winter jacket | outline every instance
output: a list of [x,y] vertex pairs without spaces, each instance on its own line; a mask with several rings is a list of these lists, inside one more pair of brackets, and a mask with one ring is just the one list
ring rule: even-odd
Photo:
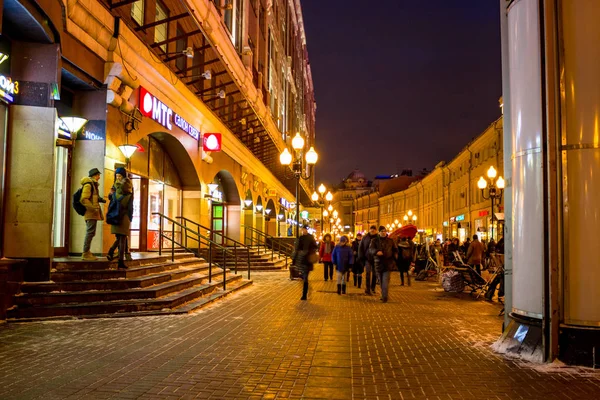
[[470,265],[474,265],[481,264],[483,255],[485,251],[483,244],[478,240],[474,240],[469,246],[467,253],[467,263]]
[[292,258],[293,265],[302,273],[312,270],[313,264],[309,261],[308,257],[310,253],[316,253],[317,247],[316,241],[312,235],[308,234],[300,236],[296,241],[295,244],[295,249]]
[[102,209],[100,206],[99,185],[93,178],[87,177],[81,178],[82,191],[80,203],[86,207],[86,211],[84,215],[85,220],[104,220]]
[[337,244],[332,253],[332,261],[335,266],[337,271],[341,272],[345,272],[351,270],[351,266],[354,262],[354,258],[351,246]]
[[[120,199],[122,209],[127,210],[130,201],[133,201],[133,189],[132,184],[129,178],[125,178],[121,181],[115,181],[114,185],[115,193],[111,194],[109,197],[111,201],[116,201]],[[121,216],[120,224],[116,225],[111,225],[111,234],[130,235],[130,226],[131,220],[127,212],[124,212]]]
[[319,255],[320,257],[323,262],[331,262],[332,260],[332,253],[335,246],[335,244],[331,241],[325,242],[327,241],[323,241],[321,244],[319,251]]
[[[392,238],[379,236],[371,240],[369,246],[369,252],[374,261],[375,272],[380,273],[388,271],[392,271],[395,264],[395,261],[398,255],[398,249]],[[380,256],[376,255],[380,250],[383,254]]]
[[[416,258],[415,244],[410,240],[401,240],[398,244],[398,257],[396,263],[399,271],[403,271],[404,272],[408,271],[411,263],[415,262]],[[409,257],[407,259],[405,255]]]
[[367,262],[373,262],[373,260],[369,258],[369,251],[370,243],[373,238],[377,238],[379,236],[376,234],[371,236],[368,232],[362,239],[359,246],[358,253],[358,261],[364,264]]

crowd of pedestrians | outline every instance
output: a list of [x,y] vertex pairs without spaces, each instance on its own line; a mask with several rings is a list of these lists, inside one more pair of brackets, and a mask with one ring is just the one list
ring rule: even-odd
[[481,274],[481,266],[485,265],[491,254],[503,253],[504,241],[502,237],[497,244],[492,238],[489,243],[481,242],[476,234],[462,243],[456,238],[446,240],[442,243],[440,239],[428,243],[416,245],[410,237],[400,237],[393,239],[389,237],[386,227],[372,225],[364,235],[359,233],[351,243],[347,236],[340,236],[338,243],[334,242],[330,234],[324,236],[319,247],[313,236],[308,233],[308,226],[302,226],[302,235],[296,242],[292,263],[298,270],[304,282],[302,301],[307,299],[309,273],[317,262],[323,263],[324,281],[333,280],[333,271],[336,270],[337,288],[338,295],[346,294],[351,272],[354,286],[362,290],[363,276],[365,272],[364,289],[366,295],[375,295],[378,282],[380,287],[380,300],[384,303],[388,301],[390,275],[393,270],[399,271],[401,286],[411,285],[411,272],[416,275],[425,268],[428,260],[432,260],[438,265],[451,265],[458,256]]

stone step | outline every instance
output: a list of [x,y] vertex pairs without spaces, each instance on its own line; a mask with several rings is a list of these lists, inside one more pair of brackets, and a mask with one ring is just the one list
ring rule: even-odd
[[[199,308],[229,294],[234,291],[247,287],[253,281],[243,281],[241,274],[227,277],[227,291],[212,293],[222,288],[222,281],[214,279],[212,283],[206,283],[155,299],[137,299],[68,304],[59,304],[24,308],[18,307],[9,310],[8,322],[14,322],[55,319],[76,318],[91,318],[124,317],[181,313],[186,313]],[[207,299],[197,300],[205,295]]]
[[[62,258],[54,258],[52,269],[57,272],[76,270],[103,270],[117,267],[118,260],[109,261],[104,257],[99,257],[96,261],[82,260],[81,258],[71,257],[66,257]],[[136,253],[132,253],[133,260],[124,261],[127,267],[136,267],[153,264],[171,262],[171,255],[164,252],[159,257],[158,253],[146,253],[142,254]],[[181,253],[176,253],[174,257],[177,260],[195,257],[193,253]]]
[[175,269],[181,266],[195,264],[201,262],[207,262],[203,259],[199,258],[184,258],[177,260],[173,263],[169,261],[161,263],[130,267],[127,269],[117,269],[117,265],[112,265],[113,269],[85,270],[73,270],[58,272],[51,272],[51,278],[53,282],[62,282],[84,280],[123,279],[133,278],[158,273]]
[[[138,299],[155,299],[202,284],[209,279],[208,273],[195,273],[195,274],[175,280],[157,284],[147,288],[137,288],[121,290],[91,290],[75,292],[28,293],[15,296],[15,303],[20,307],[44,306],[62,304],[103,302]],[[213,271],[213,279],[220,279],[223,275],[222,270],[218,269]]]
[[175,280],[196,273],[208,272],[208,263],[195,261],[195,262],[178,266],[178,268],[139,277],[122,279],[103,279],[81,280],[52,282],[27,282],[22,285],[21,291],[28,294],[37,293],[64,292],[77,292],[95,290],[123,290],[137,288],[146,288],[157,284]]

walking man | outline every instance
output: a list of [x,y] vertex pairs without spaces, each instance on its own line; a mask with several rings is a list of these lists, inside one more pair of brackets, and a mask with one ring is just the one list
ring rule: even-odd
[[398,255],[398,249],[393,239],[389,238],[385,227],[380,225],[379,232],[379,236],[371,240],[369,247],[369,252],[373,255],[374,263],[374,268],[378,275],[381,285],[381,296],[380,300],[384,303],[388,301],[388,294],[390,275]]
[[375,292],[377,278],[374,271],[373,266],[373,258],[370,256],[369,251],[370,243],[372,239],[377,238],[377,227],[373,224],[369,229],[369,233],[366,234],[362,239],[360,243],[358,253],[358,257],[360,261],[365,267],[366,273],[365,292],[368,296]]
[[92,240],[96,233],[97,221],[101,221],[104,219],[100,203],[104,203],[106,201],[99,196],[99,181],[101,174],[97,168],[93,168],[89,172],[88,176],[81,179],[82,190],[80,203],[87,209],[84,215],[84,219],[86,223],[86,232],[83,247],[82,259],[87,260],[96,260],[97,258],[90,250]]

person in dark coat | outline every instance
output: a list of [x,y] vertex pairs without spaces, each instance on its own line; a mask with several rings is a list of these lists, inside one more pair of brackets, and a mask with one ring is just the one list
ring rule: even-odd
[[401,282],[401,286],[404,286],[404,275],[406,272],[408,286],[411,286],[411,282],[410,278],[409,271],[411,264],[415,262],[416,256],[415,245],[410,238],[405,237],[401,237],[398,243],[398,257],[396,263],[400,274]]
[[335,247],[332,254],[332,260],[337,272],[337,294],[346,294],[346,275],[354,262],[354,257],[352,252],[352,248],[348,245],[349,241],[347,236],[340,236],[340,242]]
[[[130,232],[130,225],[132,217],[128,212],[123,212],[120,216],[119,224],[111,225],[111,233],[115,235],[116,239],[112,246],[111,246],[107,255],[108,260],[114,259],[114,252],[118,247],[118,268],[123,270],[127,268],[124,262],[125,254],[128,251],[127,246],[127,239]],[[128,210],[130,202],[133,202],[133,188],[131,180],[127,176],[126,169],[121,167],[116,169],[115,174],[115,182],[109,195],[110,201],[119,201],[123,210]]]
[[362,274],[364,271],[364,264],[359,260],[358,255],[359,248],[362,238],[362,234],[358,233],[355,239],[352,243],[352,250],[354,258],[354,263],[352,267],[352,270],[354,282],[354,286],[360,289],[362,284]]
[[308,233],[308,225],[303,225],[301,229],[301,236],[296,240],[294,253],[292,258],[293,260],[293,264],[299,271],[303,280],[303,292],[301,300],[307,300],[308,288],[309,286],[308,281],[310,272],[313,268],[313,264],[312,257],[318,257],[317,252],[318,248],[314,237]]
[[366,272],[365,293],[370,296],[372,292],[375,293],[377,277],[374,270],[374,262],[373,258],[369,253],[370,243],[373,239],[378,237],[377,231],[377,227],[373,224],[369,229],[369,233],[366,234],[362,239],[359,246],[358,256],[359,260],[365,267]]
[[390,278],[390,274],[393,269],[396,260],[398,256],[398,249],[393,239],[388,237],[386,228],[380,225],[378,237],[371,240],[369,247],[369,252],[372,256],[374,261],[374,268],[379,277],[381,285],[381,296],[380,300],[384,303],[388,301],[388,291]]

